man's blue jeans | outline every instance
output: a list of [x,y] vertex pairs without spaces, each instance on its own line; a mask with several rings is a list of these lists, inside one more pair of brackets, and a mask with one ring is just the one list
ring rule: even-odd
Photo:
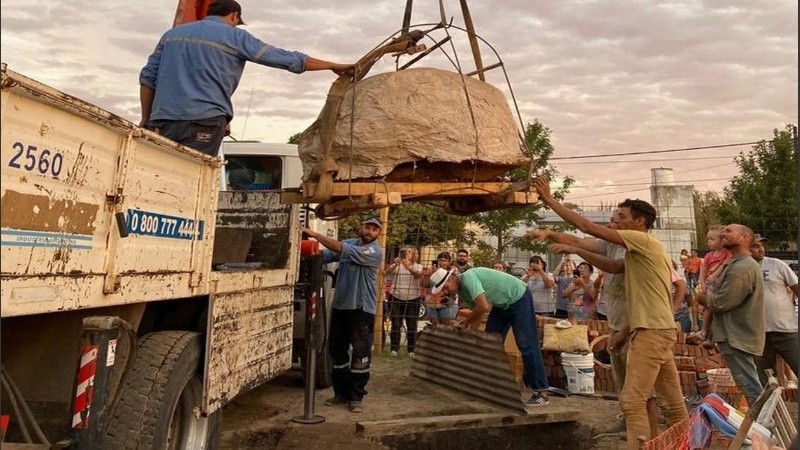
[[691,323],[691,319],[689,311],[685,310],[674,314],[674,320],[680,324],[681,331],[684,333],[690,333],[692,330]]
[[538,331],[533,306],[533,300],[529,289],[525,289],[525,293],[521,298],[504,309],[497,307],[492,308],[487,320],[486,331],[500,333],[504,340],[510,327],[512,328],[517,345],[522,355],[524,368],[524,381],[536,391],[545,390],[549,388],[544,366],[543,358],[538,340]]
[[716,342],[730,371],[735,383],[744,394],[747,399],[748,405],[752,407],[763,389],[758,377],[758,372],[755,360],[755,356],[751,354],[730,346],[728,341]]

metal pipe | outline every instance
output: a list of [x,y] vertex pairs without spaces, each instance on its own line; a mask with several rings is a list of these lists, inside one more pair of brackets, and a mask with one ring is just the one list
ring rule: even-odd
[[309,256],[303,256],[301,263],[301,276],[308,286],[305,292],[306,309],[305,322],[306,365],[305,371],[304,406],[303,415],[292,418],[293,422],[305,424],[316,424],[324,422],[325,418],[314,413],[315,403],[316,373],[318,345],[320,338],[316,325],[319,319],[316,312],[318,301],[323,288],[322,257],[319,253]]
[[448,36],[446,38],[436,43],[430,48],[426,50],[416,57],[399,68],[398,70],[403,70],[411,66],[424,57],[428,55],[449,41],[452,37]]
[[2,385],[8,394],[9,400],[23,436],[24,441],[28,444],[33,442],[24,417],[21,411],[16,397],[7,380],[6,381],[5,369],[3,369],[2,380]]
[[493,69],[503,66],[503,62],[499,62],[483,68],[482,69],[473,71],[466,74],[468,76],[473,76],[477,74],[481,74]]

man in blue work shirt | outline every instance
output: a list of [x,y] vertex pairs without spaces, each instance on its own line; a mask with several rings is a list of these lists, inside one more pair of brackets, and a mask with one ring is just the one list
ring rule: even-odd
[[445,296],[458,293],[462,305],[471,308],[471,313],[459,326],[468,328],[472,325],[479,325],[485,312],[490,311],[485,328],[487,332],[501,333],[503,340],[511,327],[523,360],[525,381],[534,391],[527,404],[532,406],[545,405],[549,402],[546,392],[549,388],[538,338],[538,331],[534,312],[532,295],[526,284],[512,275],[489,268],[477,267],[458,275],[452,270],[439,269],[431,275],[430,281],[431,293],[436,294],[440,292]]
[[140,126],[151,129],[172,140],[213,156],[217,153],[223,138],[229,131],[229,123],[233,117],[232,96],[238,85],[247,61],[296,73],[307,71],[330,70],[339,75],[352,74],[354,65],[350,64],[338,64],[313,58],[300,52],[287,51],[267,44],[237,26],[245,24],[241,18],[241,6],[234,0],[216,0],[209,5],[206,19],[172,28],[163,35],[140,73],[140,99],[142,114]]
[[[382,223],[379,218],[371,217],[362,222],[359,238],[348,239],[339,241],[304,227],[303,232],[315,239],[328,249],[323,252],[324,263],[339,261],[339,266],[333,302],[329,338],[329,349],[333,364],[332,377],[334,397],[324,403],[329,406],[347,404],[351,412],[362,412],[362,399],[367,392],[365,388],[369,380],[377,293],[376,280],[378,271],[383,261],[383,250],[376,241],[381,231]],[[352,345],[352,356],[348,353]]]

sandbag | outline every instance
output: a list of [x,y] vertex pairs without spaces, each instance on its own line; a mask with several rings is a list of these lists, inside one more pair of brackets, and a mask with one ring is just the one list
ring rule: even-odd
[[572,353],[589,353],[591,350],[588,340],[588,326],[573,324],[571,327],[563,329],[557,328],[555,324],[545,324],[544,329],[542,346],[542,350]]
[[[409,177],[409,173],[439,165],[435,176],[450,180],[468,177],[483,181],[516,167],[527,167],[531,162],[523,153],[517,126],[505,97],[499,89],[487,83],[449,71],[430,68],[418,68],[375,75],[350,86],[342,99],[338,114],[331,153],[338,169],[337,180],[387,178],[396,180]],[[299,154],[303,164],[305,182],[322,156],[320,137],[320,123],[319,119],[301,134]],[[390,174],[399,166],[406,166],[404,175],[391,178]]]

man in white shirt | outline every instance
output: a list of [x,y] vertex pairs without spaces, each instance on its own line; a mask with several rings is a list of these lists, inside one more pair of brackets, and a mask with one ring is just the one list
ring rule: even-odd
[[765,249],[763,244],[767,240],[757,235],[751,246],[751,255],[761,266],[764,279],[764,298],[766,339],[762,357],[756,358],[758,374],[762,384],[766,384],[767,378],[764,370],[769,369],[775,370],[776,356],[780,355],[797,376],[798,372],[798,330],[797,291],[798,277],[785,262],[775,258],[765,256]]

